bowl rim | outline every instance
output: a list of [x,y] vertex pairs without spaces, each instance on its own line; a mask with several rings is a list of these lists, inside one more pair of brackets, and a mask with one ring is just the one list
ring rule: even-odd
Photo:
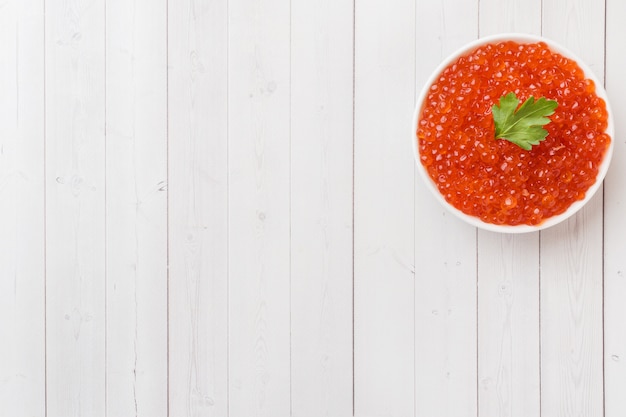
[[[412,125],[412,142],[413,152],[417,168],[426,186],[440,203],[450,212],[458,218],[474,226],[484,230],[503,233],[525,233],[538,231],[551,227],[564,221],[579,211],[586,203],[590,201],[601,186],[609,168],[613,153],[615,139],[613,114],[608,97],[603,84],[596,76],[586,63],[575,54],[555,41],[542,36],[523,33],[502,33],[493,35],[481,37],[464,45],[446,57],[433,71],[425,83],[415,103]],[[610,136],[611,140],[599,168],[596,180],[587,191],[584,199],[576,201],[569,206],[565,212],[548,218],[537,225],[502,225],[486,222],[477,217],[466,214],[447,202],[430,177],[421,162],[419,156],[417,133],[417,125],[425,99],[431,86],[440,75],[446,67],[461,56],[478,47],[490,43],[502,42],[504,41],[513,41],[521,43],[532,43],[543,42],[553,51],[575,61],[582,70],[586,78],[591,80],[595,83],[596,95],[605,101],[608,118],[605,132]]]

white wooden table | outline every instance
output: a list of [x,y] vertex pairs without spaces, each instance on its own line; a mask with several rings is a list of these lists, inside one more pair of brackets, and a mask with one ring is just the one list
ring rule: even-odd
[[[349,416],[484,417],[617,417],[626,415],[626,212],[626,143],[622,137],[626,121],[626,1],[610,0],[5,0],[0,1],[0,416],[23,417]],[[431,71],[449,53],[479,36],[511,31],[540,34],[564,44],[582,58],[606,84],[616,117],[615,157],[603,188],[583,211],[562,225],[530,235],[503,235],[477,230],[446,214],[417,177],[411,147],[411,119],[416,96]]]

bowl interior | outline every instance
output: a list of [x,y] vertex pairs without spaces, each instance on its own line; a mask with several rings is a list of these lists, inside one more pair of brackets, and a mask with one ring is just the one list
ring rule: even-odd
[[[600,81],[583,61],[570,51],[553,41],[542,37],[524,34],[502,34],[481,38],[466,45],[447,57],[435,70],[425,84],[417,100],[412,125],[412,138],[414,155],[419,172],[425,183],[437,200],[456,216],[466,222],[482,229],[498,232],[513,233],[523,233],[541,230],[557,224],[567,219],[583,207],[593,196],[600,187],[608,170],[614,147],[614,126],[613,115],[607,95]],[[417,136],[416,134],[421,111],[431,85],[437,80],[445,68],[460,57],[485,44],[502,42],[503,41],[514,41],[520,43],[531,43],[544,42],[553,51],[575,61],[583,71],[586,78],[591,79],[596,85],[596,95],[605,101],[608,115],[608,121],[606,133],[612,138],[599,168],[595,183],[588,189],[584,199],[574,202],[564,213],[547,218],[538,225],[501,225],[484,222],[480,218],[468,215],[447,202],[420,161]]]

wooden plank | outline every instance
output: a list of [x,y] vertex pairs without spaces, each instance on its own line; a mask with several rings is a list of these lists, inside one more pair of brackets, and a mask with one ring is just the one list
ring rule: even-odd
[[45,416],[45,301],[44,230],[44,143],[43,79],[44,69],[43,52],[43,3],[34,1],[12,1],[4,3],[0,16],[0,124],[0,332],[2,339],[0,346],[0,415],[13,416]]
[[414,101],[415,35],[415,5],[413,1],[404,0],[395,2],[393,8],[379,1],[361,0],[355,4],[355,134],[354,172],[354,362],[355,415],[412,415],[414,411],[414,237],[414,163],[408,135]]
[[[479,230],[478,237],[478,372],[479,390],[478,403],[480,416],[505,416],[516,417],[536,416],[540,415],[539,294],[539,233],[520,235],[503,235]],[[481,0],[479,16],[480,37],[510,31],[541,35],[541,0],[524,2]]]
[[479,267],[478,320],[479,410],[481,416],[538,416],[540,409],[539,282],[538,271],[539,252],[537,247],[538,233],[520,235],[496,234],[482,231],[479,235]]
[[300,0],[291,3],[291,71],[292,75],[291,94],[291,307],[291,378],[292,414],[299,416],[352,416],[353,399],[352,285],[352,252],[353,68],[353,0],[326,0],[315,2]]
[[195,0],[168,2],[168,77],[169,163],[168,181],[169,206],[169,416],[223,416],[228,414],[227,281],[228,202],[227,197],[227,1]]
[[105,131],[105,78],[103,61],[105,52],[104,1],[81,3],[52,0],[45,2],[45,30],[46,192],[46,232],[47,408],[47,415],[51,417],[76,415],[103,416],[105,412]]
[[[419,176],[416,180],[415,213],[415,370],[415,393],[416,415],[443,416],[476,416],[477,406],[476,277],[476,229],[465,224],[447,212],[433,197]],[[447,55],[476,38],[478,31],[478,4],[474,1],[421,1],[417,3],[416,43],[417,64],[417,95],[421,90],[431,73]]]
[[129,415],[151,417],[167,416],[167,211],[166,186],[167,172],[166,29],[166,1],[138,0],[130,4],[124,0],[107,0],[106,5],[106,113],[107,117],[106,178],[106,222],[107,320],[106,361],[107,365],[106,404],[107,414],[113,416]]
[[604,355],[605,417],[615,417],[623,415],[626,408],[623,397],[626,390],[626,329],[622,323],[626,314],[626,256],[626,243],[624,239],[626,228],[624,213],[624,178],[626,178],[626,143],[621,136],[626,127],[626,81],[623,75],[623,68],[626,68],[626,55],[624,55],[623,18],[626,14],[626,2],[610,0],[606,3],[606,88],[611,104],[615,123],[614,150],[612,163],[604,183]]
[[229,118],[229,346],[229,408],[231,416],[281,416],[290,414],[290,114],[290,1],[248,0],[229,1]]
[[542,11],[541,0],[531,0],[522,2],[511,0],[498,1],[496,0],[480,0],[479,5],[479,24],[481,37],[509,32],[524,33],[537,35],[541,35]]
[[[602,204],[603,194],[601,189],[584,209],[564,223],[541,232],[541,409],[543,415],[603,415],[603,345],[602,322],[603,233]],[[543,2],[543,34],[569,48],[583,60],[599,78],[603,80],[604,66],[604,2],[587,0],[575,2],[563,1]]]

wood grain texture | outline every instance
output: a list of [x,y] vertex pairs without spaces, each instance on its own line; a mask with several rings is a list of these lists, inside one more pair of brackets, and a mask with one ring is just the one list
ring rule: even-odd
[[[478,401],[480,415],[520,417],[540,415],[539,270],[539,233],[520,235],[503,235],[479,230],[478,237],[478,383],[479,390]],[[480,4],[479,21],[480,37],[509,31],[541,35],[541,0],[525,2],[482,0]]]
[[291,2],[291,27],[296,28],[291,37],[291,327],[291,380],[292,412],[293,416],[352,416],[353,371],[352,308],[352,260],[353,100],[353,2],[329,0],[314,2],[300,0]]
[[[434,198],[425,186],[421,177],[417,177],[415,191],[415,401],[416,416],[475,416],[477,411],[476,268],[476,228],[467,225],[449,213]],[[474,1],[418,1],[416,26],[417,93],[420,92],[431,73],[447,55],[476,38],[478,31],[478,3]]]
[[106,177],[106,219],[107,325],[106,332],[107,414],[111,416],[130,416],[161,417],[167,415],[167,166],[166,38],[166,2],[149,0],[108,0],[106,4],[106,112],[107,118]]
[[45,413],[45,325],[44,290],[45,286],[44,243],[44,138],[43,77],[44,73],[43,52],[43,3],[34,1],[8,1],[0,10],[0,280],[0,389],[0,415],[44,417]]
[[626,66],[626,41],[623,35],[623,16],[626,16],[626,3],[620,1],[608,0],[606,4],[606,87],[611,105],[615,123],[614,148],[613,159],[604,184],[604,366],[604,381],[605,417],[615,417],[623,415],[626,408],[624,396],[626,389],[626,328],[623,321],[626,316],[626,257],[626,243],[625,198],[623,181],[626,176],[626,143],[623,137],[626,127],[626,81],[623,75],[623,70]]
[[105,49],[104,4],[101,0],[81,3],[56,0],[46,1],[45,25],[46,197],[46,255],[47,413],[49,417],[80,415],[99,417],[105,414],[105,174],[105,138],[104,133],[105,111],[105,68],[103,64]]
[[[602,284],[603,273],[602,218],[602,189],[584,209],[564,223],[541,232],[541,382],[542,391],[541,406],[542,415],[567,416],[602,415],[603,411]],[[543,35],[559,42],[579,56],[602,81],[604,72],[604,3],[591,0],[573,2],[563,1],[543,2]]]
[[602,268],[601,259],[597,254],[601,247],[602,233],[594,232],[601,224],[600,204],[596,204],[597,210],[586,212],[587,216],[578,216],[567,223],[568,227],[559,240],[556,236],[542,237],[541,321],[541,360],[542,412],[552,415],[574,416],[583,415],[602,415],[602,385]]
[[290,102],[290,2],[285,0],[230,0],[229,5],[229,118],[229,318],[229,410],[232,417],[289,415],[291,406],[290,389]]
[[354,201],[354,331],[355,415],[410,415],[414,413],[414,244],[413,240],[414,216],[414,164],[408,135],[414,100],[415,36],[415,2],[402,0],[394,3],[394,8],[378,1],[362,0],[355,3],[355,133],[354,168],[355,172]]
[[539,253],[537,246],[537,233],[521,235],[497,234],[482,231],[479,236],[478,336],[479,402],[480,416],[540,416],[540,361],[539,320],[539,279],[538,275]]
[[[626,8],[619,0],[437,0],[431,1],[305,0],[0,0],[0,416],[34,417],[260,417],[313,416],[620,417],[625,413],[626,361],[625,303],[624,147],[621,96],[626,96],[623,20]],[[601,78],[605,74],[617,126],[614,160],[603,189],[584,210],[563,224],[537,234],[508,236],[479,231],[446,214],[417,177],[411,147],[411,120],[415,97],[435,66],[449,53],[477,37],[507,31],[542,33],[574,50]]]
[[169,299],[169,416],[225,416],[228,412],[228,232],[227,119],[228,115],[227,66],[227,2],[206,0],[168,1],[168,137]]
[[496,0],[479,0],[479,24],[481,37],[495,34],[508,32],[525,33],[537,35],[541,35],[542,11],[542,4],[541,0],[531,0],[522,2],[511,0],[498,1]]

